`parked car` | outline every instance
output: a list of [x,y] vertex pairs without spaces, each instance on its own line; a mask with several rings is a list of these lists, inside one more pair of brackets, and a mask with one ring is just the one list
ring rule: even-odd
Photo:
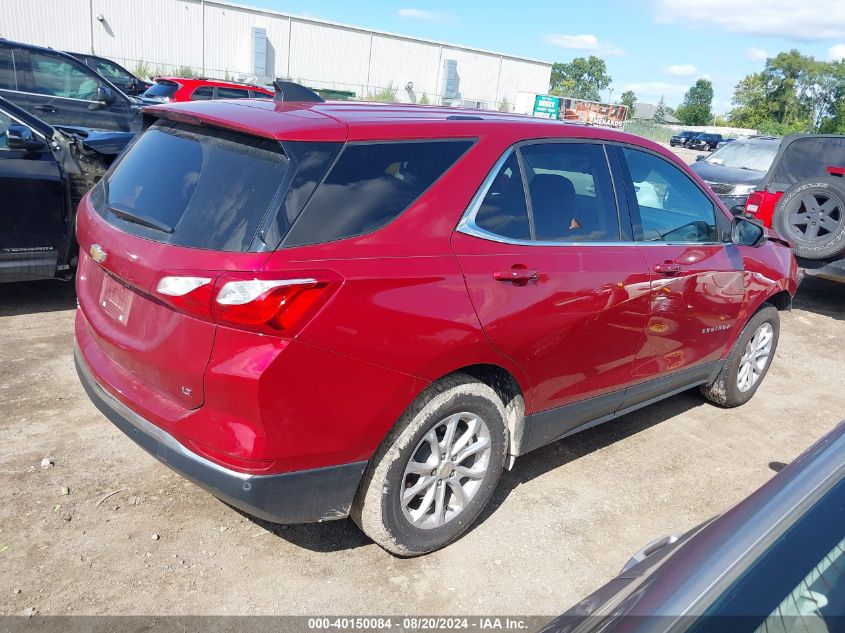
[[792,243],[794,252],[807,274],[845,283],[845,155],[845,135],[806,135],[796,134],[785,137],[768,171],[748,198],[745,205],[745,213],[776,231]]
[[684,630],[702,633],[730,631],[841,632],[845,599],[845,422],[812,446],[757,491],[720,516],[702,524],[681,536],[669,535],[653,541],[631,558],[619,575],[544,628],[543,633],[644,631],[655,633]]
[[708,185],[729,209],[745,204],[748,197],[763,180],[776,155],[782,139],[778,137],[768,136],[753,136],[744,139],[740,139],[695,162],[691,167]]
[[405,557],[430,552],[455,540],[471,526],[493,493],[503,468],[525,453],[693,386],[721,406],[738,406],[750,400],[766,373],[778,343],[779,310],[788,307],[797,286],[797,270],[787,244],[753,221],[731,216],[699,178],[669,150],[640,137],[605,129],[504,114],[394,104],[257,101],[237,103],[195,102],[145,108],[145,116],[156,119],[81,203],[76,227],[81,253],[77,278],[76,361],[81,382],[100,411],[146,450],[228,503],[269,521],[292,523],[351,517],[380,547]]
[[93,70],[110,81],[127,95],[134,96],[139,95],[152,86],[152,82],[144,80],[136,76],[122,66],[109,59],[89,54],[73,53],[68,53],[81,61]]
[[245,84],[228,81],[200,78],[162,77],[155,79],[155,84],[145,91],[140,97],[145,104],[151,104],[173,102],[224,99],[269,98],[274,97],[274,92],[266,88],[251,84]]
[[723,137],[719,134],[702,133],[691,138],[686,142],[685,147],[689,149],[714,151],[716,149],[719,143],[723,141]]
[[55,128],[0,97],[0,200],[4,201],[0,216],[0,282],[18,281],[70,275],[77,258],[76,243],[73,236],[74,212],[81,197],[99,179],[133,135],[127,132],[103,131],[67,127]]
[[0,39],[0,96],[21,108],[31,112],[49,125],[60,126],[68,125],[104,130],[138,131],[140,123],[140,106],[109,81],[72,56],[59,51]]
[[670,146],[680,146],[684,147],[688,141],[699,134],[699,132],[691,131],[683,131],[671,137],[670,142]]

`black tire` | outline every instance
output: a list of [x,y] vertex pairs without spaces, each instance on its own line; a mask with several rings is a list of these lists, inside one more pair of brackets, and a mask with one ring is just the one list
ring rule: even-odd
[[[435,551],[458,539],[474,522],[489,500],[501,476],[508,447],[508,439],[503,402],[492,388],[467,375],[458,374],[443,379],[426,389],[406,410],[371,459],[358,490],[350,515],[360,528],[379,546],[396,556],[411,557]],[[441,526],[425,529],[414,524],[406,515],[400,500],[400,491],[409,489],[423,477],[415,481],[405,471],[411,459],[417,457],[427,434],[433,429],[439,433],[448,417],[465,412],[476,416],[483,421],[489,434],[489,461],[477,489],[460,512]],[[442,486],[449,498],[453,500],[452,483],[440,480],[436,485]]]
[[837,256],[845,251],[845,184],[840,178],[829,176],[821,176],[795,185],[784,193],[775,208],[773,225],[778,233],[793,244],[793,250],[796,256],[817,260]]
[[[764,380],[776,351],[779,335],[779,315],[777,309],[770,305],[766,304],[755,313],[745,326],[728,354],[724,366],[714,382],[709,385],[705,385],[700,388],[702,394],[710,401],[718,405],[728,408],[736,407],[746,403],[752,398],[759,386]],[[749,388],[741,391],[738,381],[740,367],[755,335],[766,323],[770,326],[772,334],[770,350],[758,377]]]

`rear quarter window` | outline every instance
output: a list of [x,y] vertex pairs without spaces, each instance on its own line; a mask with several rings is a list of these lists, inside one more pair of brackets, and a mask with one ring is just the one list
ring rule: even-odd
[[418,141],[347,144],[327,176],[318,188],[282,243],[284,247],[298,246],[333,241],[365,234],[381,228],[395,219],[410,206],[470,148],[474,141],[462,140]]

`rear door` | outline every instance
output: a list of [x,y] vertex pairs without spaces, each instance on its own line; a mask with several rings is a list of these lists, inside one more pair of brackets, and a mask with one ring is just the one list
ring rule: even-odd
[[31,152],[8,148],[8,129],[14,125],[21,131],[24,127],[0,108],[0,219],[0,281],[10,281],[34,278],[52,277],[55,273],[58,249],[68,231],[66,224],[66,187],[57,163],[45,138],[36,131],[31,133],[45,142],[43,149]]
[[737,246],[725,241],[728,220],[702,188],[676,165],[658,154],[631,147],[615,148],[620,154],[621,179],[626,183],[636,239],[651,275],[651,304],[645,344],[637,356],[633,372],[634,382],[663,377],[683,370],[700,371],[706,378],[714,362],[721,358],[743,325],[738,320],[745,300],[743,260]]
[[[585,142],[536,142],[508,151],[488,178],[453,238],[453,247],[462,268],[472,302],[491,344],[522,367],[531,382],[527,400],[530,412],[549,412],[534,422],[536,428],[530,430],[529,450],[552,440],[584,422],[611,413],[621,404],[636,354],[643,341],[643,328],[648,315],[648,274],[643,255],[630,239],[630,224],[624,206],[620,215],[603,145]],[[565,405],[590,398],[594,399],[576,415],[556,416]]]
[[[53,125],[66,125],[105,129],[129,131],[134,116],[127,98],[105,82],[92,70],[77,60],[47,52],[28,50],[24,53],[26,62],[24,66],[25,89],[29,94],[29,106],[36,116]],[[102,85],[113,92],[114,102],[108,105],[98,102],[98,90]],[[17,64],[19,81],[21,64]]]
[[20,48],[9,45],[0,41],[0,95],[14,104],[25,109],[29,109],[29,99],[24,87],[24,78],[21,63],[23,57]]

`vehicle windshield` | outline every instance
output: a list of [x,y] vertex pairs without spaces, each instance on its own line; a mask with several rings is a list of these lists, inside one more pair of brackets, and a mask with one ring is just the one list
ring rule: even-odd
[[780,143],[779,138],[765,141],[755,140],[736,140],[724,146],[713,153],[703,161],[709,164],[718,165],[731,168],[742,169],[764,172],[768,171],[777,153]]

